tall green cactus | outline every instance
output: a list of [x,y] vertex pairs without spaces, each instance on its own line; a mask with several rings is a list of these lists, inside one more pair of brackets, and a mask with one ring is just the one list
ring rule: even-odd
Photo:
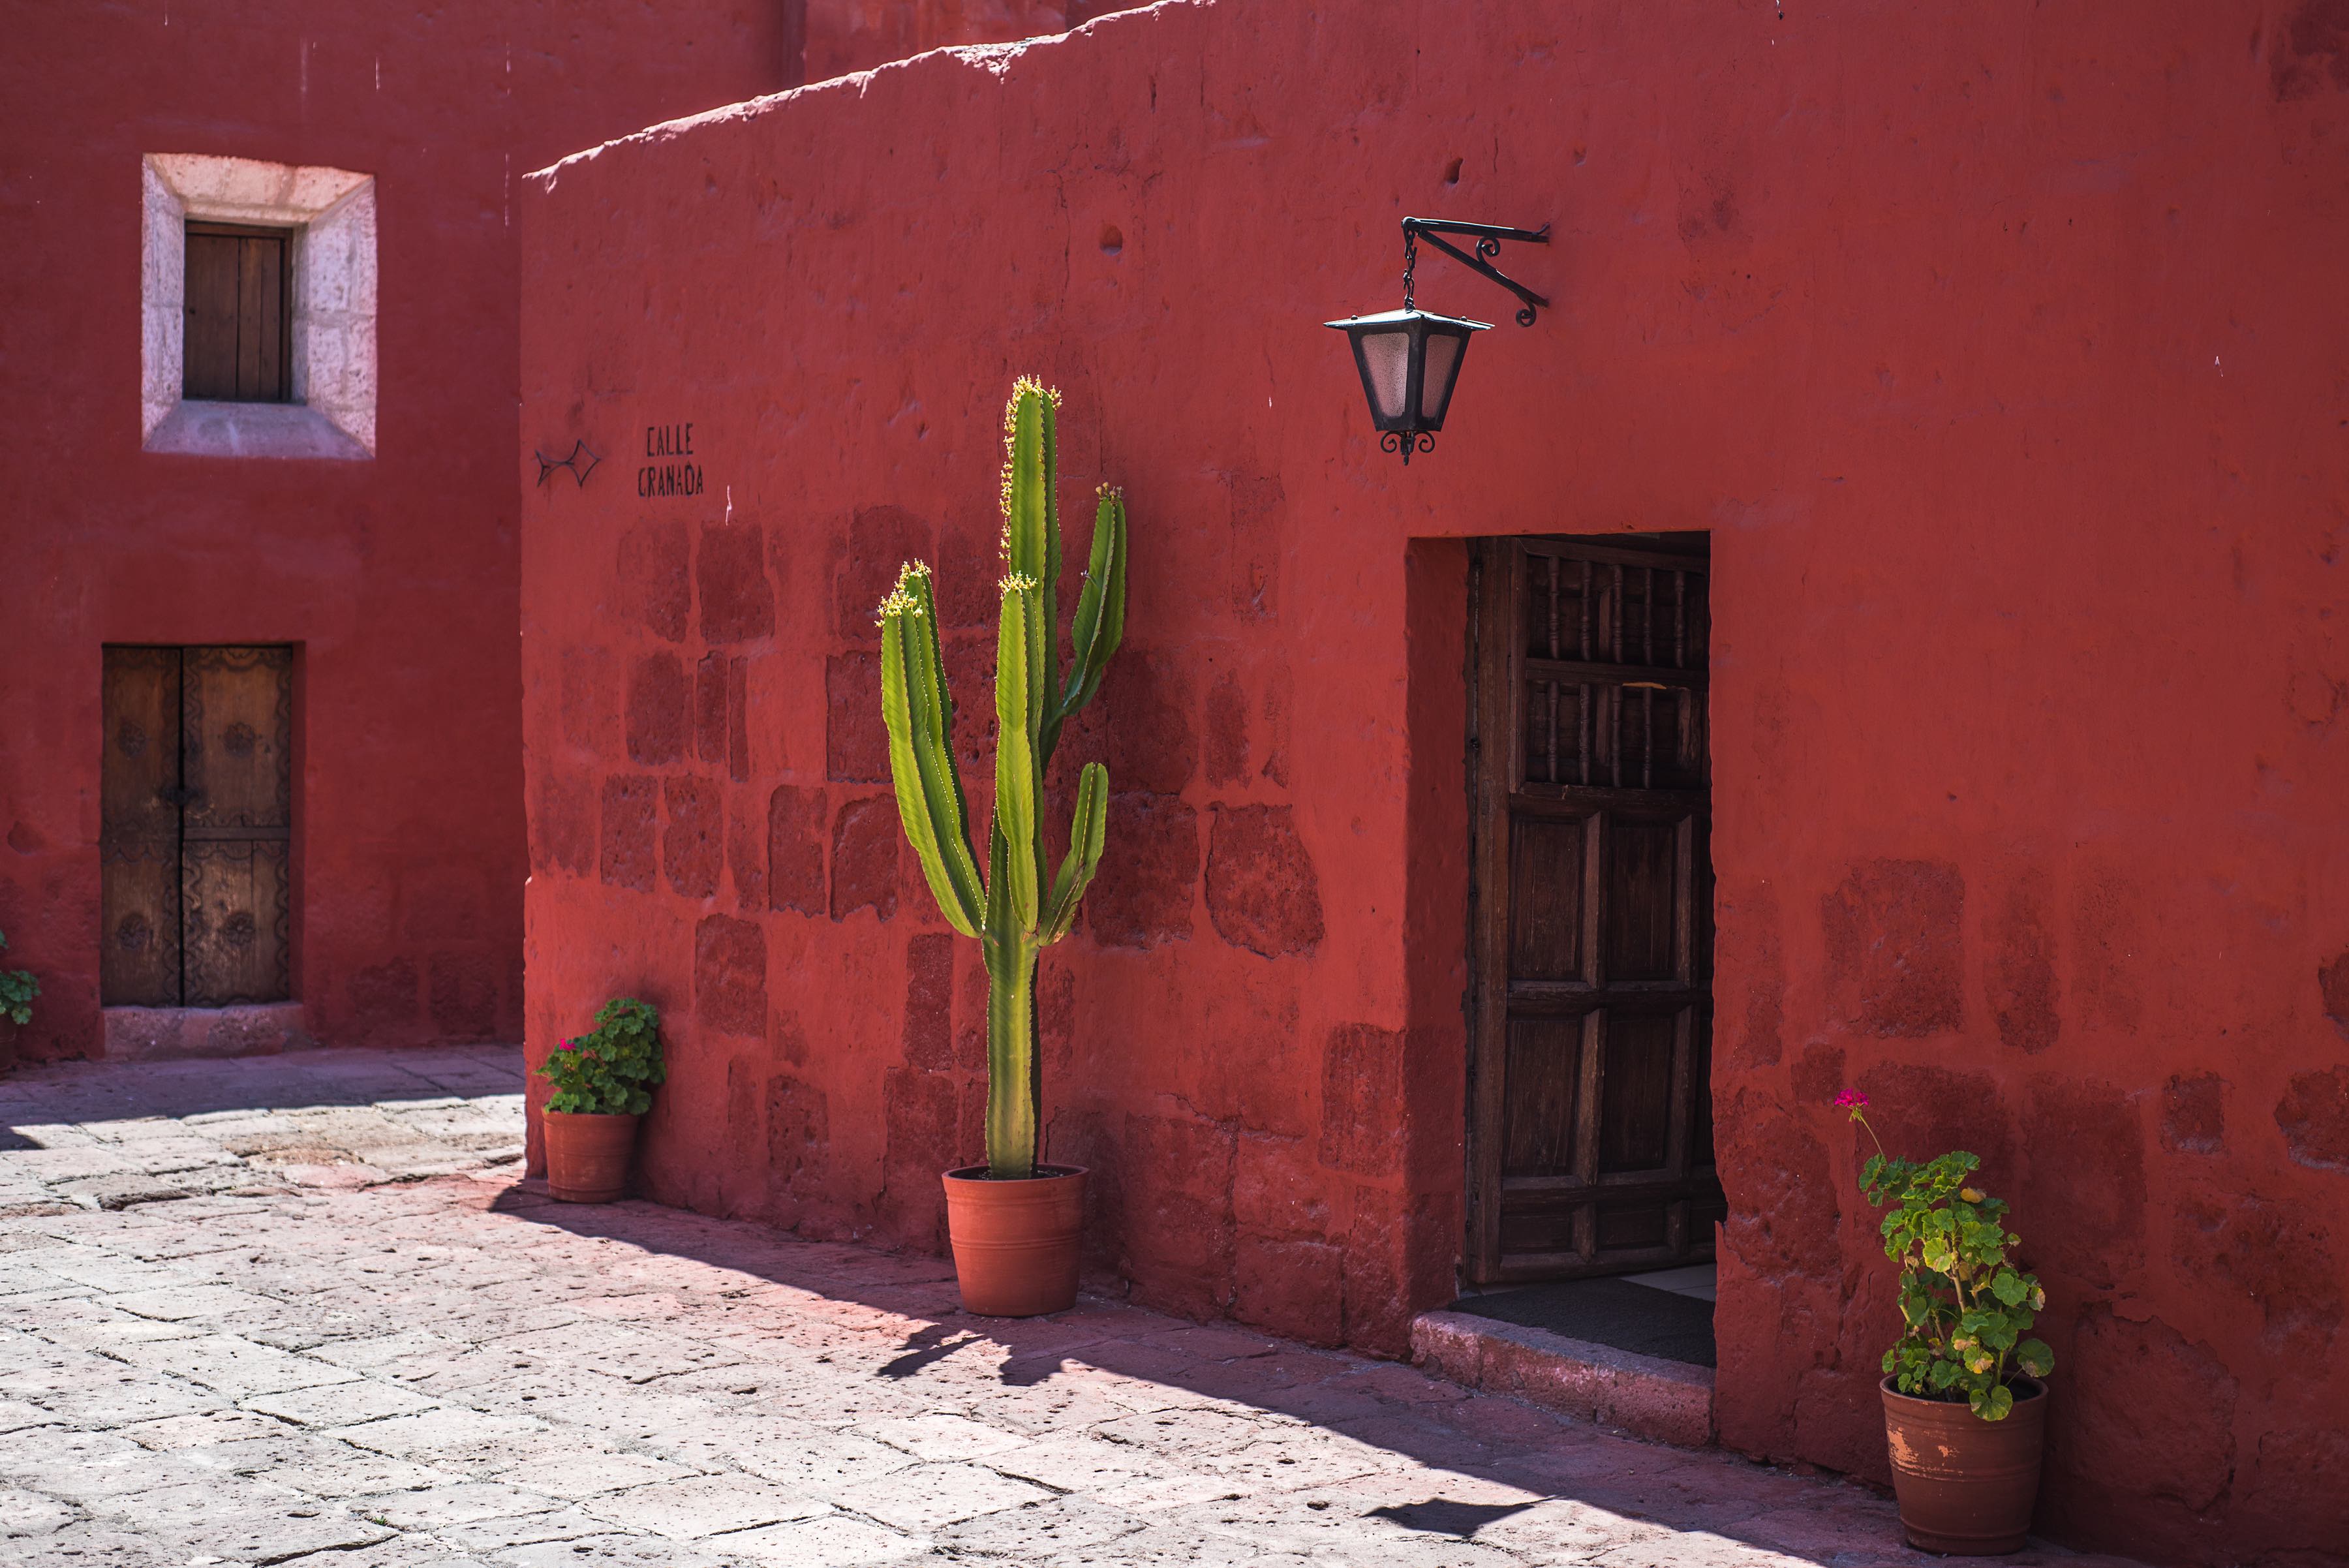
[[1054,421],[1059,395],[1025,377],[1016,383],[1006,413],[1001,581],[996,693],[997,736],[994,805],[984,875],[973,854],[968,808],[951,747],[954,710],[942,663],[930,567],[908,564],[881,607],[883,711],[899,816],[940,909],[954,929],[979,940],[988,980],[989,1091],[986,1138],[989,1174],[999,1179],[1034,1175],[1040,1080],[1035,1048],[1035,978],[1040,950],[1068,934],[1102,851],[1109,779],[1097,762],[1081,769],[1066,856],[1050,874],[1040,816],[1043,777],[1066,722],[1092,699],[1123,634],[1127,523],[1121,492],[1102,485],[1065,680],[1059,678],[1055,607],[1061,557]]

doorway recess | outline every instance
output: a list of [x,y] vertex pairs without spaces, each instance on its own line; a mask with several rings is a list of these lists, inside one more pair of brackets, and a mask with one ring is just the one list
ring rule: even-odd
[[1700,534],[1484,539],[1472,551],[1472,1002],[1467,1277],[1479,1285],[1630,1274],[1709,1263],[1725,1204],[1714,1161],[1710,1081],[1712,933],[1707,701],[1709,538]]
[[101,998],[106,1006],[213,1007],[285,1001],[290,995],[290,863],[292,797],[292,649],[282,647],[120,647],[105,649],[103,699],[105,741],[101,777]]

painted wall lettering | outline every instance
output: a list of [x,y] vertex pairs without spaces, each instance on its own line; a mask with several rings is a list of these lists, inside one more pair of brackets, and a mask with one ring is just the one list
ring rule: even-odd
[[692,421],[646,426],[644,454],[647,459],[667,460],[648,462],[638,470],[638,493],[641,498],[700,495],[705,488],[703,472],[698,464],[688,460],[694,456]]

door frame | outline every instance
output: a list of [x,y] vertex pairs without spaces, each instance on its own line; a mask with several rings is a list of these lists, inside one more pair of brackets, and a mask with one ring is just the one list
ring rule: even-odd
[[[1663,541],[1656,535],[1541,535],[1482,536],[1467,541],[1467,769],[1469,860],[1464,1272],[1471,1284],[1494,1284],[1565,1276],[1566,1271],[1504,1265],[1501,1230],[1508,1040],[1509,792],[1499,781],[1524,777],[1526,738],[1514,709],[1514,693],[1525,678],[1522,638],[1488,636],[1485,618],[1496,612],[1516,617],[1525,539],[1569,543],[1580,553],[1625,566],[1657,566]],[[1687,982],[1704,992],[1692,1015],[1709,1033],[1712,1022],[1712,776],[1707,763],[1702,800],[1679,846],[1680,871],[1699,889],[1682,966]],[[1596,1145],[1600,1103],[1589,1033],[1600,1012],[1587,1013],[1577,1105],[1578,1163],[1587,1164]],[[1692,1239],[1684,1235],[1683,1204],[1672,1210],[1667,1243],[1656,1258],[1574,1272],[1623,1272],[1684,1262]],[[1600,911],[1604,844],[1595,836],[1586,855],[1580,916],[1588,943]],[[1702,1087],[1688,1082],[1699,1058],[1690,1027],[1682,1026],[1675,1039],[1672,1091],[1676,1104]],[[1658,804],[1651,794],[1592,786],[1578,792],[1602,810],[1637,812]],[[1711,737],[1709,669],[1695,670],[1707,751]],[[1694,1167],[1675,1123],[1669,1164],[1683,1173]],[[1489,744],[1506,748],[1495,767],[1484,753]],[[1560,803],[1559,816],[1583,815]],[[1703,569],[1710,594],[1710,552]]]

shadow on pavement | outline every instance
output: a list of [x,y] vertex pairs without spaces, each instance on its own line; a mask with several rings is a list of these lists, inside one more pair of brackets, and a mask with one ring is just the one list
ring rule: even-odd
[[[1500,1397],[1469,1393],[1404,1365],[1303,1346],[1229,1324],[1199,1324],[1087,1296],[1070,1313],[1030,1320],[979,1319],[961,1313],[948,1261],[796,1238],[750,1222],[719,1220],[637,1199],[606,1206],[554,1203],[536,1181],[507,1188],[489,1207],[518,1220],[696,1262],[780,1287],[777,1304],[871,1336],[870,1365],[853,1374],[900,1389],[933,1383],[940,1401],[986,1396],[979,1386],[1085,1389],[1108,1378],[1155,1385],[1168,1412],[1235,1406],[1288,1417],[1448,1473],[1424,1477],[1427,1495],[1406,1503],[1363,1494],[1341,1503],[1327,1489],[1302,1501],[1293,1488],[1227,1501],[1237,1523],[1247,1507],[1278,1508],[1281,1518],[1343,1506],[1420,1535],[1510,1547],[1513,1523],[1533,1511],[1554,1544],[1560,1501],[1615,1516],[1592,1524],[1650,1534],[1672,1564],[1744,1562],[1733,1542],[1836,1568],[1930,1562],[1900,1543],[1891,1501],[1857,1484],[1803,1477],[1722,1453],[1650,1445]],[[2118,1564],[2050,1548],[2006,1559],[2014,1563]],[[1293,1440],[1295,1427],[1268,1423],[1267,1440]]]

